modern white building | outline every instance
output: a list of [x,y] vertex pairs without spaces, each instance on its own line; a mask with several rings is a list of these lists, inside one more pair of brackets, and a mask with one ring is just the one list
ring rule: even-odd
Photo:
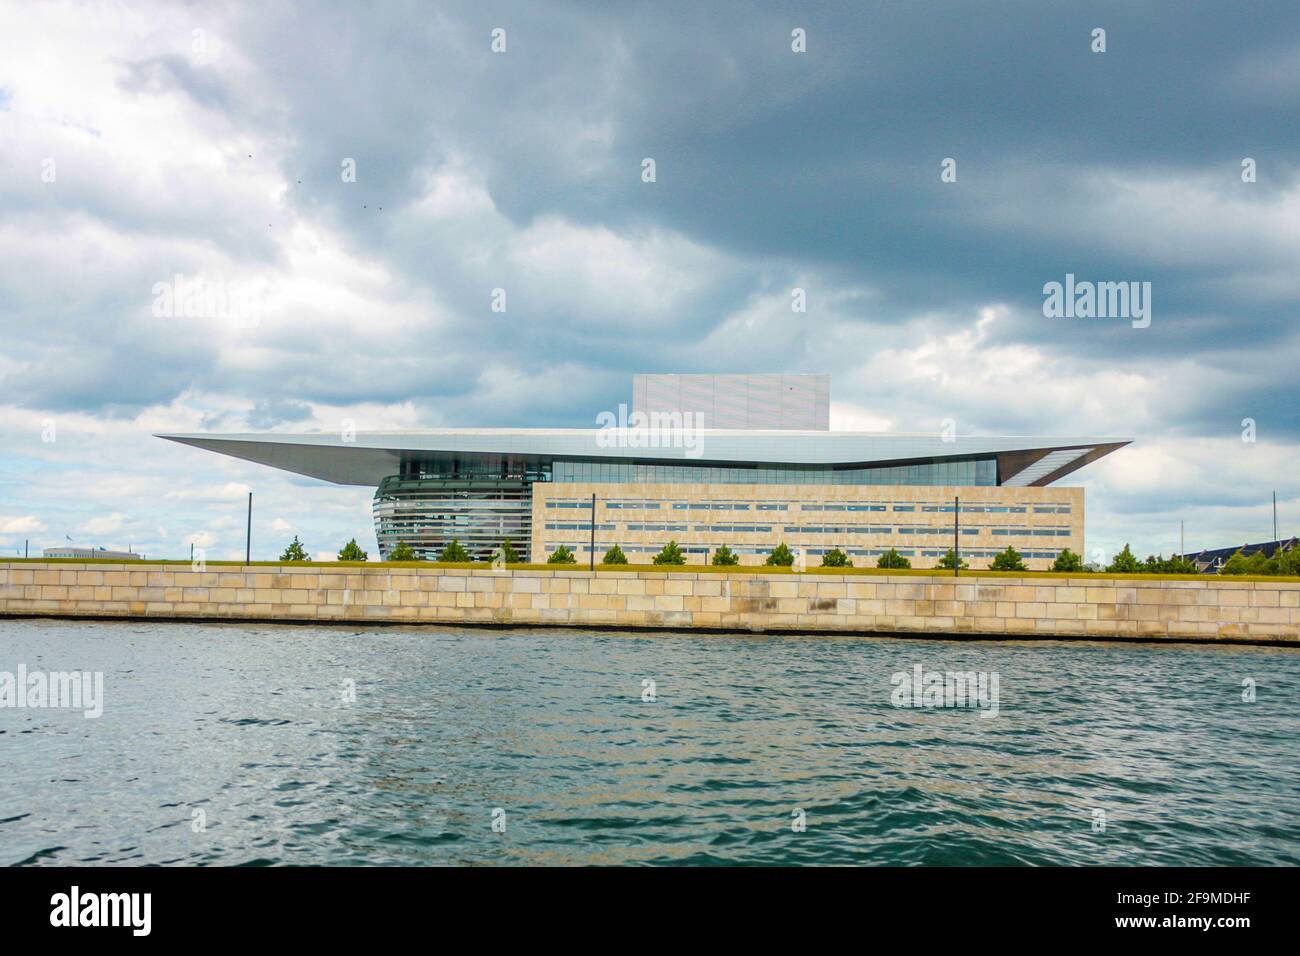
[[[1054,483],[1128,443],[1130,439],[1089,437],[1045,438],[845,432],[799,426],[824,422],[821,376],[773,376],[638,376],[633,407],[643,411],[707,411],[735,427],[547,429],[465,428],[347,434],[172,434],[159,437],[331,482],[376,487],[373,508],[380,555],[386,557],[400,540],[430,560],[454,539],[477,559],[488,559],[505,539],[535,563],[564,545],[585,561],[618,544],[635,564],[644,562],[673,539],[692,562],[699,563],[724,544],[748,564],[758,563],[779,542],[812,558],[839,547],[861,566],[893,547],[919,567],[932,566],[954,545],[967,560],[981,561],[1013,545],[1031,568],[1046,568],[1064,547],[1083,554],[1083,490]],[[746,395],[744,408],[727,403]]]

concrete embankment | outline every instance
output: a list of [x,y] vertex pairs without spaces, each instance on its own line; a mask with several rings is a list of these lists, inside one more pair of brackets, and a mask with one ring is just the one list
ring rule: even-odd
[[928,574],[679,571],[516,568],[501,571],[453,566],[349,565],[210,565],[199,571],[186,564],[23,562],[0,563],[0,615],[291,622],[441,623],[857,634],[907,634],[1114,639],[1163,639],[1300,643],[1300,580],[1203,577],[993,575],[970,571],[958,578]]

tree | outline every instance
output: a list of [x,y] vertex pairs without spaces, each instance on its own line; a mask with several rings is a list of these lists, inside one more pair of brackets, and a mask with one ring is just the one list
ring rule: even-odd
[[459,543],[457,539],[452,539],[445,547],[438,558],[438,562],[443,563],[468,563],[472,561],[471,557],[468,553]]
[[509,539],[505,539],[502,543],[498,552],[504,564],[517,564],[522,563],[522,558],[513,547]]
[[1300,576],[1300,547],[1294,547],[1279,554],[1275,552],[1274,559],[1276,563],[1275,574],[1289,576]]
[[711,564],[714,566],[735,566],[739,564],[739,556],[724,544],[712,555]]
[[1230,575],[1266,575],[1272,573],[1269,560],[1262,551],[1256,551],[1246,556],[1239,548],[1225,563],[1220,573]]
[[548,564],[564,565],[565,564],[576,564],[576,557],[572,551],[562,544],[547,560]]
[[652,560],[653,565],[685,565],[685,558],[675,540],[671,540]]
[[1179,555],[1173,555],[1169,559],[1161,561],[1161,569],[1160,573],[1169,574],[1195,574],[1200,573],[1194,563],[1183,556]]
[[280,561],[287,562],[305,562],[310,561],[310,557],[296,534],[293,540],[280,557]]
[[888,569],[911,569],[910,560],[897,552],[897,550],[892,547],[880,556],[877,563],[877,568]]
[[838,568],[853,567],[853,565],[847,554],[837,547],[825,553],[824,552],[821,566]]
[[990,566],[990,570],[1001,571],[1027,571],[1027,567],[1021,559],[1021,555],[1012,546],[1008,546],[1005,551],[1001,552],[995,556]]
[[609,565],[628,565],[628,560],[620,546],[616,544],[607,551],[602,559],[602,564]]
[[395,547],[389,552],[388,561],[416,561],[418,558],[412,547],[403,541],[399,540]]
[[1131,551],[1127,542],[1122,550],[1117,554],[1112,562],[1105,570],[1109,573],[1138,573],[1142,572],[1142,567]]
[[[955,549],[950,548],[945,553],[938,561],[936,568],[941,569],[953,570],[957,560],[957,555]],[[965,559],[961,559],[959,570],[969,570],[969,565]]]
[[1051,570],[1058,572],[1080,572],[1084,571],[1081,557],[1073,552],[1069,549],[1065,548],[1056,556]]
[[354,537],[338,552],[338,561],[350,561],[363,562],[368,560],[368,553],[360,548]]
[[770,553],[766,559],[765,564],[768,566],[789,567],[793,565],[794,561],[794,555],[784,543],[779,543]]

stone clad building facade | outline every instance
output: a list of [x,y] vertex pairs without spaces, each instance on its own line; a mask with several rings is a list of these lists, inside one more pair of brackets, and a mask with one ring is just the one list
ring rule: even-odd
[[738,555],[741,565],[759,565],[779,542],[803,553],[808,564],[818,565],[824,552],[839,547],[858,567],[874,566],[880,554],[893,547],[917,568],[932,568],[953,545],[973,568],[986,567],[994,555],[1013,545],[1031,570],[1046,570],[1062,549],[1084,553],[1084,494],[1078,487],[1035,488],[927,486],[804,486],[665,484],[606,485],[545,483],[534,487],[531,554],[551,554],[564,544],[586,564],[590,550],[592,495],[596,510],[595,560],[617,543],[633,564],[648,563],[670,539],[679,543],[688,564],[703,564],[723,544]]

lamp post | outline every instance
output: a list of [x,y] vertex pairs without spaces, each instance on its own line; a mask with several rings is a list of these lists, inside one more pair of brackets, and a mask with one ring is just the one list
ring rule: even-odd
[[960,530],[960,497],[955,495],[954,503],[954,576],[959,576],[960,560],[959,536]]
[[253,494],[250,490],[248,497],[247,525],[246,528],[246,564],[251,564],[251,516],[252,508]]

